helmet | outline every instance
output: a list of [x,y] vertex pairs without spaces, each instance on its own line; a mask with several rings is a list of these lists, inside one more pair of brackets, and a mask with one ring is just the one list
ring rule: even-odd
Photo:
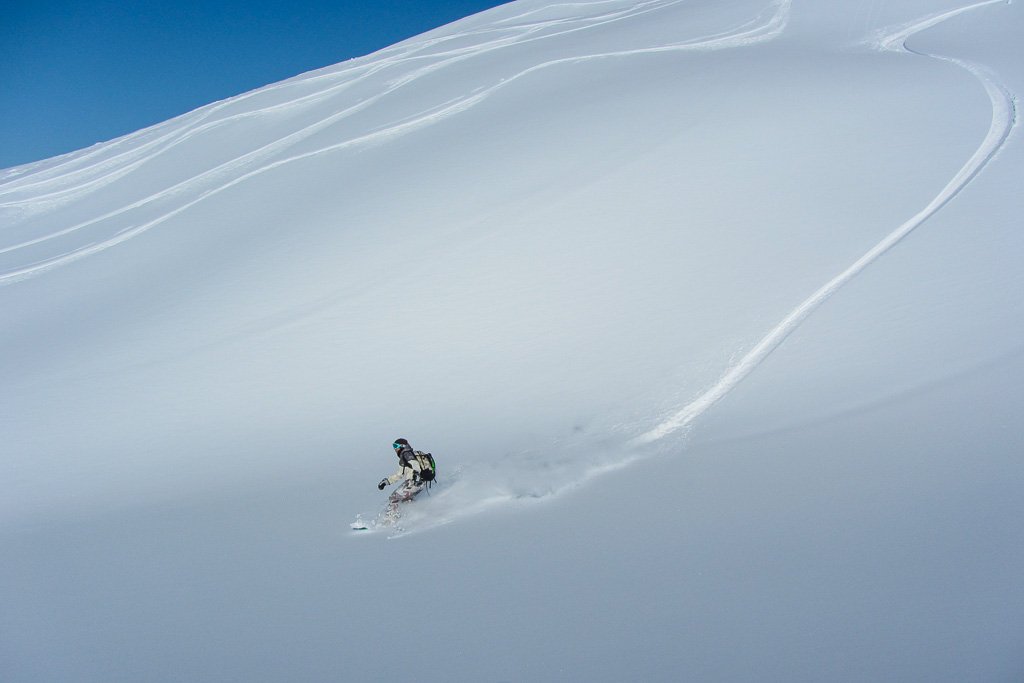
[[403,438],[397,438],[393,443],[393,448],[397,450],[401,449],[404,446],[409,446],[409,441]]

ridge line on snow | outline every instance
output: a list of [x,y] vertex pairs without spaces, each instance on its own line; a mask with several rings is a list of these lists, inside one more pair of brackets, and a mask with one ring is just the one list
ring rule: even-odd
[[[47,184],[113,164],[117,160],[153,146],[172,137],[183,129],[177,129],[91,165],[56,173],[61,168],[81,162],[166,127],[171,123],[193,118],[199,119],[182,127],[189,137],[209,126],[189,130],[188,126],[197,124],[222,109],[248,99],[299,84],[338,78],[363,69],[375,72],[386,66],[417,58],[410,56],[421,50],[449,40],[489,33],[508,31],[502,28],[486,28],[412,42],[416,37],[386,47],[371,53],[291,77],[207,104],[169,119],[107,141],[45,159],[6,169],[4,177],[0,177],[0,196]],[[261,114],[327,95],[339,87],[332,85],[296,99],[245,112],[212,122],[217,125],[239,117]],[[65,189],[23,200],[13,200],[0,206],[14,205],[69,191]],[[30,168],[57,159],[62,159],[58,164],[35,170]],[[383,56],[400,49],[405,51],[395,56]],[[142,160],[147,160],[167,149],[165,148]],[[28,172],[12,173],[19,168]],[[375,56],[375,61],[363,61]],[[36,178],[49,173],[50,177]],[[369,74],[361,74],[356,81]],[[352,80],[338,85],[349,85]]]
[[[626,9],[579,19],[590,24],[531,39],[531,34],[545,28],[569,22],[565,19],[543,21],[519,27],[477,29],[410,43],[398,54],[381,57],[383,53],[396,50],[396,45],[377,51],[378,60],[327,73],[322,73],[297,80],[289,79],[231,97],[106,143],[99,143],[93,151],[79,154],[56,165],[27,175],[16,176],[6,183],[0,181],[0,197],[41,185],[49,185],[61,180],[113,165],[121,158],[135,156],[140,152],[170,139],[166,146],[125,166],[77,185],[26,198],[0,202],[0,207],[17,206],[29,204],[45,198],[71,194],[105,180],[111,182],[180,143],[204,131],[236,119],[263,114],[309,101],[316,101],[348,87],[386,68],[411,61],[433,57],[450,57],[454,58],[469,57],[510,44],[521,44],[533,40],[558,36],[625,18],[629,18],[686,1],[684,0],[650,0]],[[292,100],[236,114],[192,127],[224,108],[253,97],[273,92],[296,84],[340,77],[359,70],[366,70],[353,78]],[[29,182],[32,178],[81,161],[128,142],[143,133],[157,130],[174,121],[189,117],[198,113],[196,121],[135,147],[118,153],[95,164]],[[425,56],[416,53],[448,41],[491,33],[504,33],[522,28],[519,33],[487,43],[468,46]],[[393,83],[399,85],[416,79],[422,70]],[[449,64],[447,59],[439,64],[427,66],[427,72]]]
[[[318,155],[399,135],[471,108],[493,93],[524,76],[549,67],[594,59],[600,59],[675,51],[724,49],[745,46],[772,39],[781,34],[787,24],[792,0],[773,0],[761,14],[734,30],[680,43],[560,58],[534,65],[470,95],[437,105],[387,126],[332,145],[269,163],[201,192],[197,197],[144,223],[123,227],[108,238],[0,274],[0,286],[25,279],[105,250],[132,238],[201,202],[250,178],[281,166]],[[363,109],[411,81],[399,79],[380,93],[286,136],[132,203],[51,234],[1,249],[0,254],[72,233],[172,195],[203,180],[216,180],[216,176],[237,168],[260,157],[265,157],[307,137],[353,112]],[[450,64],[481,53],[480,48],[420,69],[413,80]],[[672,6],[685,0],[669,0],[654,9]],[[559,36],[582,28],[576,27],[547,37]],[[640,3],[641,13],[649,12],[648,3]],[[481,49],[488,52],[500,46],[491,45]],[[611,19],[597,24],[619,20]],[[511,41],[516,44],[526,41]]]

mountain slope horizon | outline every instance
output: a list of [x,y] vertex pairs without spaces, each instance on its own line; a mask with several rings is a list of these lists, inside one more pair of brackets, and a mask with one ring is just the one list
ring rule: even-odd
[[[902,0],[898,3],[630,0],[571,3],[518,0],[361,57],[224,100],[103,145],[0,172],[0,291],[5,485],[0,507],[5,543],[5,680],[216,679],[228,669],[250,680],[384,678],[391,602],[409,567],[430,580],[442,604],[425,614],[395,613],[402,626],[452,645],[426,679],[676,679],[682,670],[698,680],[1010,679],[1023,666],[1013,625],[1023,616],[1021,504],[1024,354],[1019,183],[1023,176],[1016,93],[1024,89],[1017,4]],[[438,458],[441,484],[411,507],[400,533],[352,537],[346,523],[383,505],[374,483],[394,469],[390,442],[401,435]],[[221,636],[221,648],[203,649],[196,618]],[[409,652],[430,660],[428,643],[409,643]]]

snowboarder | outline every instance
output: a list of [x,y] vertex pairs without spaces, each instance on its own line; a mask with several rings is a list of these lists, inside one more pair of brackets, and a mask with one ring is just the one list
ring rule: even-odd
[[390,484],[402,483],[389,497],[389,501],[385,508],[378,516],[375,522],[368,523],[359,516],[350,526],[354,530],[360,531],[387,526],[397,528],[402,515],[403,503],[410,501],[425,488],[429,487],[436,479],[436,464],[432,454],[412,449],[407,439],[400,438],[393,441],[393,447],[399,460],[399,469],[392,475],[381,480],[377,489],[382,490]]
[[425,488],[429,482],[433,481],[435,472],[433,458],[429,453],[414,451],[407,440],[403,438],[394,440],[393,447],[399,460],[399,469],[392,475],[381,480],[378,485],[378,490],[384,490],[386,485],[405,482],[389,495],[389,508],[396,508],[399,503],[411,500]]

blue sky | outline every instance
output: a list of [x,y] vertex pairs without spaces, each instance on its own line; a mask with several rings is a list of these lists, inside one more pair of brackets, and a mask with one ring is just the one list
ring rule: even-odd
[[212,102],[307,71],[374,51],[408,37],[505,2],[492,0],[228,0],[201,2],[95,0],[91,2],[18,0],[5,5],[0,21],[0,169],[72,151],[143,128]]

